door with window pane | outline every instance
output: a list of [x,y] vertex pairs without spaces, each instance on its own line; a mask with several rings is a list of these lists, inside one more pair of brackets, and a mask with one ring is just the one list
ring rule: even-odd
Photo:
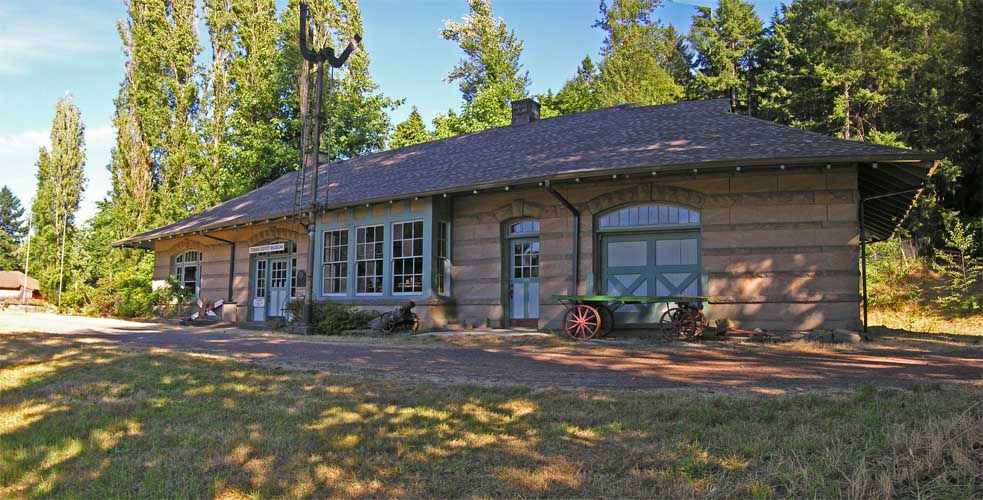
[[276,259],[269,259],[268,263],[269,269],[269,283],[267,300],[266,301],[267,317],[278,317],[283,316],[285,306],[289,299],[288,272],[288,261],[285,257]]
[[252,307],[253,321],[265,321],[267,294],[267,260],[263,259],[257,259],[255,263],[254,298],[254,306]]
[[510,251],[510,280],[509,284],[510,294],[510,319],[515,320],[534,320],[539,318],[539,271],[540,243],[538,238],[509,239]]

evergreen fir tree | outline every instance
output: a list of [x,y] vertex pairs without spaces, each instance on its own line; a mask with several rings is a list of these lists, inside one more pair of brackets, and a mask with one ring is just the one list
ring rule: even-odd
[[654,105],[674,102],[684,95],[684,90],[673,78],[667,69],[668,61],[665,34],[658,21],[653,18],[654,12],[660,5],[659,0],[613,0],[610,6],[603,0],[600,5],[600,18],[593,24],[607,33],[601,52],[603,59],[600,65],[601,76],[600,87],[601,103],[606,106],[624,103],[643,105]]
[[19,199],[5,184],[0,191],[0,270],[10,270],[23,269],[17,254],[18,246],[28,231],[24,218],[24,211]]
[[729,97],[732,110],[749,112],[750,76],[754,66],[755,48],[759,45],[763,30],[762,23],[754,11],[753,5],[743,0],[720,0],[718,7],[712,10],[708,7],[697,7],[698,14],[694,16],[689,38],[698,55],[696,81],[700,93],[706,97]]
[[427,130],[422,118],[414,105],[407,119],[397,125],[389,139],[388,149],[395,149],[422,143],[431,140],[431,135]]

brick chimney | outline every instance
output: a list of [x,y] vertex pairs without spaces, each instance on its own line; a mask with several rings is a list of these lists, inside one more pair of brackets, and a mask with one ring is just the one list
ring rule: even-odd
[[540,104],[533,99],[528,98],[513,100],[511,103],[511,108],[512,116],[511,125],[516,126],[531,123],[540,119]]

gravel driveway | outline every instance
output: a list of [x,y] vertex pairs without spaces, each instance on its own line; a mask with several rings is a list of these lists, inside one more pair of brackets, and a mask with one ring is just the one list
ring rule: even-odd
[[232,328],[191,328],[109,319],[0,312],[0,332],[42,332],[120,344],[131,347],[211,354],[237,359],[313,369],[367,372],[389,376],[426,378],[444,381],[573,388],[625,388],[704,387],[708,389],[738,388],[760,392],[775,393],[813,388],[847,388],[862,385],[905,386],[928,383],[980,383],[983,378],[983,350],[979,346],[913,341],[865,344],[851,349],[806,351],[777,347],[743,347],[691,344],[681,344],[658,348],[601,345],[587,346],[499,345],[461,346],[441,343],[425,344],[398,340],[382,342],[334,341],[282,335],[273,336]]

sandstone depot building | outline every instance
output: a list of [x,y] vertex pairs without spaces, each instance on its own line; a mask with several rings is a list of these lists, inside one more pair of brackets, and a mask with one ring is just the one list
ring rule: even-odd
[[[624,105],[541,120],[535,100],[514,101],[512,125],[378,153],[319,167],[318,209],[312,249],[306,227],[309,192],[297,187],[311,185],[296,172],[194,216],[115,243],[154,250],[156,283],[174,276],[203,299],[233,301],[239,321],[263,321],[283,314],[286,302],[305,293],[297,278],[313,258],[313,298],[386,311],[412,299],[425,329],[448,325],[558,328],[565,308],[550,297],[556,294],[662,295],[704,295],[709,319],[727,318],[739,326],[769,329],[857,328],[860,324],[859,242],[890,238],[938,160],[938,155],[828,137],[733,113],[725,99],[643,107]],[[645,325],[659,317],[653,306],[635,306],[617,311],[619,325]]]

